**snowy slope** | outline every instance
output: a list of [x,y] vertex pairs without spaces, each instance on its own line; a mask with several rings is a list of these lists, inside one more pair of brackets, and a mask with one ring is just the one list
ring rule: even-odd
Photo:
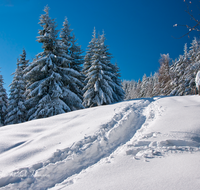
[[200,185],[200,119],[199,115],[200,109],[200,96],[186,96],[184,97],[167,97],[126,101],[121,103],[82,110],[56,116],[49,118],[32,121],[21,124],[2,127],[0,129],[0,188],[3,189],[57,189],[76,190],[85,189],[89,190],[102,189],[117,190],[126,189],[198,189]]

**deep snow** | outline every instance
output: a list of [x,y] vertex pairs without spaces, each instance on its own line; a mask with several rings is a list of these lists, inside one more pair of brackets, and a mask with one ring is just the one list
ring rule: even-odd
[[21,124],[6,126],[0,128],[0,185],[1,189],[49,189],[53,190],[57,189],[76,190],[85,189],[89,190],[106,189],[113,190],[132,189],[137,190],[150,189],[154,190],[163,189],[198,189],[200,185],[200,121],[199,113],[200,111],[200,96],[186,96],[184,97],[159,97],[127,101],[107,106],[102,106],[68,113],[44,119],[35,120]]

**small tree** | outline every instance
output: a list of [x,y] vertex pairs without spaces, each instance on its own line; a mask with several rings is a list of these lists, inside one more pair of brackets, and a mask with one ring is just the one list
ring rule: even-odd
[[148,76],[148,82],[147,86],[146,97],[153,97],[153,94],[154,82],[152,74],[152,72],[149,78]]
[[113,88],[114,93],[113,98],[114,96],[114,101],[117,102],[123,101],[125,97],[125,93],[122,86],[122,81],[120,80],[121,74],[120,76],[120,71],[118,66],[116,62],[115,65],[112,65],[113,69],[112,68],[113,72],[114,77],[113,75],[112,79],[115,84],[114,89]]
[[4,82],[3,81],[3,77],[4,76],[0,75],[0,126],[5,125],[5,117],[7,113],[7,106],[8,100],[6,91],[4,87],[3,86]]
[[170,63],[170,59],[169,54],[161,54],[161,57],[159,61],[160,63],[159,74],[158,81],[159,79],[160,91],[160,95],[169,95],[170,91],[170,84],[171,80],[169,67]]
[[153,87],[152,96],[158,96],[160,91],[159,79],[159,75],[156,71],[153,76]]
[[27,67],[28,61],[27,59],[26,61],[26,53],[24,49],[20,59],[21,60],[17,60],[17,68],[15,72],[13,73],[14,77],[12,82],[10,85],[10,95],[9,99],[8,114],[7,112],[5,123],[8,124],[14,124],[21,123],[26,121],[26,108],[24,104],[26,99],[25,95],[26,87],[26,81],[25,81],[23,73],[25,68]]
[[148,86],[148,79],[146,75],[147,74],[144,74],[141,82],[141,86],[140,97],[146,97],[147,90]]

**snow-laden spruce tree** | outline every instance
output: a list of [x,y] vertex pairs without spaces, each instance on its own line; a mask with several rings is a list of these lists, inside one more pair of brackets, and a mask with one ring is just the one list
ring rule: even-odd
[[145,97],[153,97],[153,92],[154,82],[153,77],[151,72],[150,77],[148,77],[147,89],[146,92]]
[[160,91],[159,95],[169,95],[171,91],[171,84],[170,67],[170,60],[171,60],[169,56],[169,54],[161,54],[161,57],[159,61],[160,65],[159,72],[159,78],[158,76]]
[[99,36],[95,43],[93,48],[92,51],[93,54],[90,61],[91,65],[88,69],[87,72],[86,77],[87,84],[84,88],[85,93],[84,94],[84,98],[83,105],[86,107],[92,107],[102,105],[106,105],[111,103],[114,102],[113,95],[113,86],[116,86],[115,85],[111,78],[112,78],[113,74],[111,72],[112,68],[109,65],[108,58],[105,54],[104,49],[102,49],[101,41],[100,36]]
[[70,24],[69,26],[68,20],[66,17],[63,23],[63,27],[60,32],[60,39],[61,40],[57,41],[59,45],[58,54],[59,56],[64,57],[67,59],[71,59],[69,50],[71,46],[72,37],[71,36],[72,29],[70,29]]
[[4,76],[0,75],[0,126],[5,125],[5,117],[7,113],[7,108],[8,100],[6,91],[4,87],[3,86],[4,82],[3,81],[3,77]]
[[195,37],[191,44],[191,46],[189,52],[190,62],[191,62],[189,66],[188,64],[187,72],[188,70],[187,75],[187,79],[189,79],[189,85],[191,89],[191,94],[195,94],[196,92],[195,78],[197,73],[200,69],[200,43]]
[[84,62],[83,58],[84,56],[82,55],[83,51],[82,52],[81,45],[80,47],[77,43],[77,39],[76,41],[75,36],[73,33],[71,41],[72,44],[70,48],[70,55],[72,60],[70,65],[71,67],[72,68],[77,71],[80,72],[82,71],[82,65]]
[[[185,44],[184,49],[184,55],[180,55],[178,60],[174,62],[170,69],[171,70],[172,78],[171,92],[170,95],[186,95],[191,94],[191,90],[190,81],[193,80],[194,80],[195,76],[192,77],[191,69],[191,58],[188,52],[187,44]],[[192,60],[194,58],[193,56]],[[195,84],[194,82],[194,84],[193,87]]]
[[152,98],[154,96],[158,96],[160,91],[159,87],[160,89],[159,80],[159,73],[157,72],[155,72],[153,76],[153,85],[152,94]]
[[140,79],[139,79],[137,83],[136,92],[136,98],[141,98],[141,87],[142,83]]
[[113,75],[112,79],[115,84],[114,89],[113,88],[114,93],[113,97],[115,102],[119,102],[124,100],[125,96],[125,93],[122,86],[122,82],[120,78],[121,77],[120,72],[120,70],[116,62],[114,65],[112,65],[113,74],[114,76]]
[[[95,46],[97,42],[96,33],[96,29],[94,28],[93,32],[92,39],[89,43],[86,54],[84,58],[84,65],[82,71],[82,72],[86,77],[88,73],[89,68],[90,70],[92,57],[94,54],[94,52]],[[86,80],[86,84],[88,82],[86,78],[85,82]]]
[[137,82],[133,80],[129,81],[124,80],[122,83],[122,86],[125,93],[124,98],[126,100],[133,99],[137,98],[136,88],[137,86]]
[[81,55],[83,52],[81,48],[76,42],[75,36],[74,33],[71,39],[70,55],[71,59],[70,68],[75,70],[76,71],[80,73],[80,77],[79,75],[78,80],[80,82],[74,83],[70,83],[70,90],[79,96],[80,99],[83,100],[83,92],[85,76],[82,72],[82,64],[84,63],[83,56]]
[[147,90],[148,84],[148,76],[147,78],[146,74],[144,74],[141,82],[141,86],[140,97],[146,97]]
[[71,62],[69,56],[66,54],[60,54],[60,47],[57,38],[57,33],[55,21],[49,17],[49,8],[47,5],[44,10],[45,14],[41,15],[39,24],[40,24],[42,28],[39,32],[40,36],[37,37],[37,41],[43,44],[42,48],[44,51],[38,54],[34,60],[30,65],[25,71],[26,75],[25,76],[28,81],[27,89],[31,91],[28,94],[28,100],[26,101],[26,105],[28,108],[28,112],[27,114],[28,120],[47,117],[83,108],[81,99],[73,92],[69,88],[70,83],[81,83],[78,79],[81,74],[74,70],[69,67]]
[[109,49],[107,45],[105,45],[105,40],[106,40],[104,32],[103,33],[100,38],[100,48],[102,49],[103,59],[106,65],[110,67],[112,69],[108,70],[112,73],[111,77],[112,81],[111,84],[108,80],[110,86],[112,87],[113,91],[113,102],[118,102],[123,100],[125,94],[123,89],[122,88],[122,84],[121,84],[119,68],[117,65],[117,63],[115,63],[115,65],[111,63],[111,59],[112,57],[110,53],[109,54]]
[[70,29],[70,26],[67,19],[66,17],[63,23],[63,28],[62,28],[60,33],[59,50],[59,55],[64,57],[70,60],[69,67],[70,68],[80,73],[80,76],[78,76],[78,79],[76,83],[69,83],[69,89],[77,95],[82,101],[83,99],[83,93],[84,81],[85,77],[84,76],[81,72],[82,71],[83,57],[81,54],[83,53],[80,46],[76,43],[75,35],[74,34],[71,36],[72,29]]
[[85,93],[84,94],[84,100],[83,105],[87,107],[91,107],[96,106],[109,104],[115,102],[120,101],[122,100],[124,96],[124,92],[121,85],[121,81],[118,80],[119,72],[118,67],[112,64],[111,61],[111,55],[108,51],[108,47],[105,44],[105,38],[104,33],[96,39],[96,31],[94,30],[93,34],[93,38],[91,42],[90,41],[89,50],[86,56],[84,65],[84,69],[83,69],[86,75],[86,80],[87,84],[84,88]]
[[26,114],[27,110],[24,104],[25,104],[26,97],[25,96],[26,86],[26,82],[24,78],[24,70],[27,66],[28,64],[28,60],[26,60],[26,53],[24,49],[20,59],[18,60],[17,61],[17,68],[15,72],[12,74],[14,75],[12,83],[10,85],[10,89],[9,104],[5,122],[7,125],[10,124],[14,124],[21,123],[26,121]]

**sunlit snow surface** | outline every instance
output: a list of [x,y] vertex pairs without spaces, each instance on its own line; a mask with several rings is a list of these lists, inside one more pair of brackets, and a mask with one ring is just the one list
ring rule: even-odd
[[142,190],[179,189],[183,190],[190,189],[200,189],[200,119],[199,115],[200,111],[200,96],[186,96],[184,97],[157,97],[149,99],[143,99],[127,101],[107,106],[97,107],[68,113],[49,118],[32,121],[21,124],[2,127],[0,129],[0,189],[27,189],[38,190],[49,189],[53,190],[57,189],[76,190],[124,190]]

